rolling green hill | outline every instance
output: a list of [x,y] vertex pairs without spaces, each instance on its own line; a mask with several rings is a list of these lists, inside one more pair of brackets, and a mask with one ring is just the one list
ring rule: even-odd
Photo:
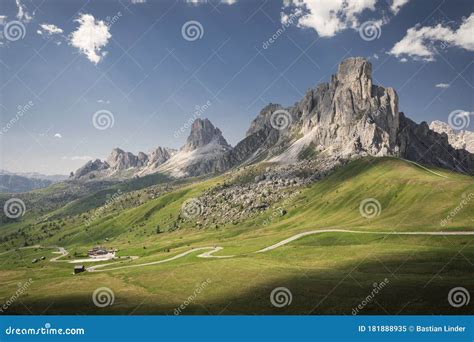
[[[388,284],[377,297],[363,308],[360,314],[377,313],[472,313],[472,307],[453,309],[445,299],[450,288],[457,286],[473,288],[474,256],[473,235],[401,235],[393,233],[420,232],[474,232],[474,183],[472,177],[440,169],[428,169],[396,158],[367,158],[354,161],[313,184],[295,190],[286,190],[284,199],[244,220],[217,227],[199,225],[200,217],[185,218],[180,209],[186,200],[200,197],[206,190],[231,182],[248,182],[256,167],[249,167],[213,178],[178,184],[158,192],[150,193],[151,187],[147,187],[124,193],[101,207],[83,201],[71,211],[71,204],[55,210],[69,214],[53,216],[40,224],[34,216],[9,224],[8,229],[2,231],[2,238],[10,236],[0,255],[0,274],[3,281],[0,297],[5,300],[14,293],[19,281],[34,280],[20,300],[34,313],[70,313],[100,313],[170,314],[192,294],[199,283],[210,280],[206,288],[187,305],[182,314],[248,314],[259,313],[282,314],[348,314],[373,290],[373,284],[388,280]],[[29,245],[64,246],[71,253],[63,259],[70,260],[82,255],[92,246],[102,244],[119,249],[118,256],[138,256],[135,260],[123,259],[96,272],[71,275],[73,264],[65,262],[49,262],[54,249],[33,248],[8,251],[12,245],[23,246],[26,240]],[[91,301],[92,292],[99,287],[109,287],[115,294],[115,304],[99,309]],[[167,259],[195,248],[222,246],[213,256],[234,256],[227,258],[197,258],[204,251],[194,252],[172,261],[145,266],[138,265]],[[291,291],[293,299],[291,304],[282,308],[272,306],[268,296],[275,287],[286,287]],[[373,233],[331,232],[311,234],[264,253],[253,253],[300,233],[328,229]],[[28,313],[19,302],[9,308],[10,313]],[[46,260],[32,264],[31,259],[39,256],[47,256]],[[113,270],[108,269],[122,266],[137,266]],[[219,204],[212,208],[220,215]]]

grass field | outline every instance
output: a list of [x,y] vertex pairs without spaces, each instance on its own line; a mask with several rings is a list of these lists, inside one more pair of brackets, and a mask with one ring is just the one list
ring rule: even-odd
[[[360,310],[359,314],[465,314],[474,312],[472,304],[456,309],[447,302],[448,291],[456,286],[474,289],[474,236],[385,235],[381,234],[326,233],[307,236],[265,253],[252,253],[304,231],[328,228],[381,232],[397,232],[474,231],[473,201],[469,200],[474,192],[473,178],[439,169],[430,171],[394,158],[367,159],[352,162],[322,180],[302,189],[298,195],[291,196],[258,215],[236,225],[230,224],[224,227],[197,229],[193,220],[180,222],[178,229],[168,229],[178,220],[182,203],[226,179],[226,175],[182,185],[162,195],[129,208],[117,202],[96,214],[81,200],[81,209],[68,207],[68,216],[58,216],[63,223],[53,236],[44,235],[34,216],[9,224],[7,231],[24,230],[43,246],[63,246],[71,253],[65,260],[81,255],[94,244],[105,243],[119,249],[118,255],[140,257],[110,266],[134,265],[166,259],[193,248],[223,246],[216,256],[235,255],[231,258],[198,258],[199,251],[168,263],[100,272],[87,272],[72,276],[72,264],[65,262],[49,262],[55,249],[32,248],[11,250],[11,244],[5,244],[0,256],[0,302],[7,302],[19,287],[31,277],[32,283],[4,312],[15,314],[174,314],[177,307],[184,306],[180,314],[349,314],[382,282],[386,285]],[[97,307],[92,300],[93,291],[101,287],[107,287],[114,292],[114,302],[111,306]],[[285,287],[291,292],[292,302],[281,308],[273,306],[269,295],[276,287]],[[360,214],[360,203],[367,199],[374,199],[379,203],[378,216],[367,218]],[[281,206],[289,213],[283,216],[272,214]],[[91,225],[84,226],[84,217],[96,217]],[[142,190],[137,190],[126,198],[138,198]],[[42,256],[47,258],[33,265],[31,260]],[[164,228],[164,232],[156,234],[156,225]],[[13,241],[20,246],[22,235]],[[441,224],[449,216],[449,223]]]

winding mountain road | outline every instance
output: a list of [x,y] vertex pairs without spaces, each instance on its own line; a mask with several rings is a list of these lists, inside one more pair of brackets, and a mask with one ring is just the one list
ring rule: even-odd
[[255,252],[255,253],[259,253],[266,252],[287,244],[293,241],[309,235],[324,233],[338,232],[343,233],[368,234],[391,235],[431,235],[435,236],[460,235],[474,235],[474,231],[450,232],[392,232],[370,231],[359,231],[339,229],[324,229],[322,230],[317,230],[309,231],[297,234],[291,237],[281,241],[275,244]]
[[[252,253],[263,253],[285,245],[296,240],[310,235],[335,232],[340,233],[370,234],[385,235],[419,235],[442,236],[474,236],[474,231],[442,232],[401,232],[363,231],[339,229],[322,229],[318,230],[315,230],[299,233],[277,243],[254,252]],[[201,247],[189,250],[169,258],[157,261],[133,265],[127,265],[104,269],[99,269],[109,265],[116,264],[116,262],[88,267],[86,271],[93,272],[101,272],[129,268],[146,266],[160,264],[176,260],[196,251],[209,250],[196,256],[200,258],[229,258],[236,257],[233,255],[212,255],[224,249],[223,247]]]
[[[424,231],[412,232],[407,231],[397,232],[371,231],[365,231],[341,229],[318,229],[299,233],[272,245],[251,253],[262,253],[270,251],[285,245],[299,239],[310,235],[328,233],[370,234],[381,235],[417,235],[440,236],[474,236],[474,231],[461,231],[445,232],[441,231],[435,232],[422,232]],[[130,268],[141,267],[160,264],[170,262],[181,258],[198,251],[205,251],[196,256],[200,258],[220,258],[220,259],[237,257],[234,255],[212,255],[222,250],[225,248],[218,246],[213,247],[205,247],[193,248],[169,258],[161,260],[132,265],[119,266],[105,269],[100,269],[108,266],[120,263],[121,260],[103,264],[91,266],[85,269],[89,272],[102,272]],[[64,247],[53,246],[45,247],[39,245],[23,247],[19,249],[36,248],[56,248],[59,255],[50,259],[49,262],[65,262],[74,263],[74,261],[58,260],[70,254]],[[138,256],[129,256],[127,257],[115,258],[110,260],[124,259],[132,261],[138,259]],[[0,253],[1,255],[14,250],[12,250]]]

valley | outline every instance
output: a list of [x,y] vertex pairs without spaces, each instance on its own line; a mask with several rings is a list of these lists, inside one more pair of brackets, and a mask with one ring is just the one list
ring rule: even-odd
[[[134,154],[115,147],[107,158],[91,160],[71,174],[69,178],[40,189],[17,193],[0,193],[0,202],[3,208],[0,236],[0,301],[6,302],[21,287],[22,295],[2,310],[10,314],[164,314],[249,314],[463,314],[472,313],[472,306],[453,307],[448,299],[449,290],[457,287],[472,288],[474,284],[474,155],[470,152],[472,135],[465,131],[457,133],[438,121],[431,130],[426,122],[416,123],[398,110],[398,96],[394,89],[372,84],[372,65],[366,58],[352,57],[341,62],[329,82],[319,84],[291,108],[273,104],[266,105],[251,123],[244,138],[233,147],[228,143],[220,130],[206,118],[195,118],[185,144],[179,150],[158,146],[149,152]],[[374,300],[364,300],[374,289],[380,292]],[[364,302],[363,309],[352,311]]]
[[[438,313],[470,312],[470,308],[453,309],[446,301],[446,292],[455,284],[472,284],[473,265],[469,262],[474,256],[472,214],[472,206],[470,202],[444,227],[440,223],[458,204],[459,197],[474,192],[474,185],[470,177],[440,169],[425,170],[413,164],[394,158],[367,158],[351,162],[319,181],[299,187],[300,193],[289,201],[283,198],[269,208],[237,224],[203,228],[198,225],[201,216],[181,219],[183,203],[192,198],[199,199],[206,189],[235,176],[227,174],[182,185],[176,189],[157,198],[124,210],[120,214],[96,216],[92,225],[85,231],[83,221],[70,220],[57,234],[41,241],[44,246],[65,246],[70,254],[61,258],[66,261],[81,257],[92,245],[103,244],[118,249],[117,257],[137,256],[136,260],[122,259],[86,265],[90,272],[72,275],[72,263],[43,261],[31,265],[32,258],[49,254],[48,260],[54,257],[54,249],[28,248],[0,254],[1,278],[7,280],[1,288],[5,298],[20,283],[31,277],[33,281],[21,301],[37,314],[71,313],[72,308],[86,314],[170,314],[190,295],[197,284],[210,280],[206,289],[181,314],[351,314],[352,307],[371,290],[373,284],[389,278],[390,282],[377,299],[358,314],[388,313],[397,314],[422,313],[428,307]],[[281,286],[291,290],[293,304],[281,308],[273,307],[269,298],[272,289]],[[107,287],[113,291],[115,299],[113,305],[98,308],[91,300],[92,292],[99,287]],[[378,215],[369,219],[362,216],[359,210],[360,202],[369,197],[379,200],[381,209]],[[8,309],[10,313],[22,313],[25,307],[20,302]],[[284,215],[272,215],[282,206],[288,212]],[[118,202],[110,205],[103,212],[113,212]],[[254,173],[254,167],[249,167],[241,174]],[[164,227],[163,232],[157,233],[156,226]],[[31,237],[40,232],[30,231]]]

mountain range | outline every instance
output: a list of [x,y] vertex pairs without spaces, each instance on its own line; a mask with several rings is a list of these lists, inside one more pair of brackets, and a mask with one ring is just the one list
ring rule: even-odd
[[244,138],[234,147],[230,146],[223,136],[221,131],[207,119],[197,118],[192,125],[190,134],[184,146],[178,150],[159,146],[149,154],[141,152],[137,155],[115,148],[106,160],[97,159],[86,163],[73,174],[73,179],[82,180],[116,178],[123,179],[160,172],[176,178],[222,172],[237,166],[264,160],[281,164],[295,164],[308,155],[317,158],[331,157],[335,162],[366,156],[393,156],[433,166],[442,167],[469,174],[474,174],[473,133],[469,132],[454,133],[445,123],[433,122],[429,127],[426,122],[416,123],[399,111],[398,96],[395,89],[372,84],[372,65],[366,58],[352,57],[341,62],[336,73],[329,82],[320,84],[315,89],[309,89],[303,98],[292,106],[286,107],[276,104],[270,104],[263,108],[251,124]]
[[[0,301],[6,303],[26,278],[34,283],[19,301],[12,301],[7,314],[28,314],[35,312],[54,314],[71,314],[71,308],[80,308],[82,314],[173,314],[205,278],[211,283],[186,310],[186,314],[349,314],[383,278],[395,282],[378,293],[377,301],[364,308],[366,314],[385,314],[386,309],[403,314],[472,314],[470,306],[452,307],[447,299],[454,283],[472,288],[474,250],[469,243],[473,235],[471,201],[474,188],[472,177],[461,173],[473,173],[473,154],[469,152],[472,133],[452,130],[442,122],[417,124],[398,111],[398,94],[392,89],[372,84],[371,65],[363,57],[344,60],[330,81],[309,90],[300,101],[289,107],[269,103],[252,121],[245,137],[235,146],[229,145],[220,130],[207,119],[199,118],[192,124],[189,136],[181,149],[158,147],[148,153],[131,153],[115,147],[106,160],[94,159],[72,174],[69,180],[39,190],[16,194],[0,193],[0,206],[4,209],[0,219],[0,279],[7,279],[0,289]],[[283,287],[290,291],[294,303],[284,308],[269,305],[269,297],[274,290]],[[91,298],[100,288],[109,290],[116,303],[105,307],[97,305]],[[89,251],[99,246],[115,251],[113,259],[90,258]],[[242,279],[257,279],[246,286],[242,286]],[[348,273],[352,271],[353,279],[346,281]],[[79,269],[85,272],[70,274]]]
[[63,175],[45,175],[37,173],[15,173],[0,169],[0,192],[5,192],[14,193],[31,191],[32,190],[46,187],[54,183],[67,179],[67,176]]
[[450,145],[457,149],[464,149],[471,153],[474,153],[474,132],[463,130],[456,131],[448,124],[444,122],[436,120],[429,125],[430,129],[438,133],[442,134],[446,134],[448,141]]

